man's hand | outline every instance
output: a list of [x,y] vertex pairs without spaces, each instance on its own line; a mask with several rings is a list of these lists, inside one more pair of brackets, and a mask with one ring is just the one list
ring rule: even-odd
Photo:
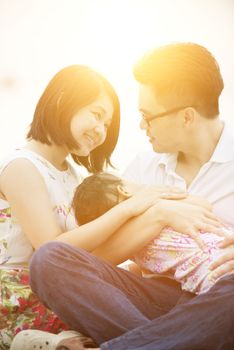
[[155,208],[156,208],[156,211],[160,211],[162,217],[166,227],[166,225],[171,227],[178,232],[184,233],[191,237],[196,241],[200,248],[205,248],[205,245],[201,237],[200,231],[211,232],[221,236],[226,236],[222,229],[222,225],[219,220],[214,214],[210,205],[210,208],[204,207],[199,204],[189,203],[186,201],[160,200]]
[[220,277],[228,273],[234,273],[234,233],[228,235],[228,237],[223,240],[223,241],[219,243],[219,247],[221,248],[225,248],[221,257],[211,264],[210,269],[212,272],[211,278],[215,281]]

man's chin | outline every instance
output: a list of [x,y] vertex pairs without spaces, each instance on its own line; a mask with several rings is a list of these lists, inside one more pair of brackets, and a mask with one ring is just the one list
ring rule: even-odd
[[153,144],[152,145],[153,151],[157,153],[166,153],[165,149],[162,149],[159,145]]

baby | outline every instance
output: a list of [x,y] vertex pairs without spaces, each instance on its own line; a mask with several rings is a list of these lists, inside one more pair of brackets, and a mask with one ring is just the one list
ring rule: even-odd
[[[132,258],[142,270],[145,277],[151,277],[152,273],[166,275],[181,283],[183,290],[199,294],[206,292],[215,283],[211,277],[210,264],[216,260],[223,252],[217,245],[223,238],[213,233],[207,232],[201,232],[203,242],[205,243],[205,248],[201,249],[191,237],[185,234],[177,232],[169,227],[165,227],[157,237],[148,244]],[[77,222],[81,225],[93,220],[103,214],[121,201],[128,198],[137,191],[142,190],[143,185],[137,185],[133,183],[127,182],[116,176],[109,173],[99,173],[85,178],[83,182],[77,187],[72,204]],[[228,233],[229,229],[225,227],[223,229]]]

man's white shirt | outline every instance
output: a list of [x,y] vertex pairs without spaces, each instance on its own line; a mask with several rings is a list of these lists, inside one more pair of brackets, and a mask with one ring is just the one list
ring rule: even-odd
[[176,187],[187,191],[191,194],[206,198],[213,206],[214,213],[225,223],[234,227],[234,134],[225,123],[222,134],[218,143],[210,160],[202,166],[200,170],[188,188],[186,188],[186,183],[184,179],[175,173],[177,158],[177,154],[159,154],[153,151],[144,152],[137,155],[124,172],[123,177],[127,180],[148,185]]

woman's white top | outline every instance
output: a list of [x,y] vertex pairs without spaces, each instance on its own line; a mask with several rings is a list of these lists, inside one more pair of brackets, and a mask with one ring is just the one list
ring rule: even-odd
[[[59,170],[43,157],[34,152],[23,149],[18,149],[0,163],[0,175],[11,162],[18,158],[23,158],[29,160],[36,168],[44,179],[51,201],[54,213],[63,232],[73,229],[77,226],[75,220],[73,213],[70,207],[74,192],[76,187],[81,181],[82,177],[76,173],[74,169],[70,163],[68,163],[68,169],[64,171]],[[0,198],[0,264],[5,266],[14,264],[19,265],[27,263],[30,259],[33,252],[33,248],[29,240],[22,230],[11,208],[10,203]],[[26,199],[31,193],[25,193]]]

